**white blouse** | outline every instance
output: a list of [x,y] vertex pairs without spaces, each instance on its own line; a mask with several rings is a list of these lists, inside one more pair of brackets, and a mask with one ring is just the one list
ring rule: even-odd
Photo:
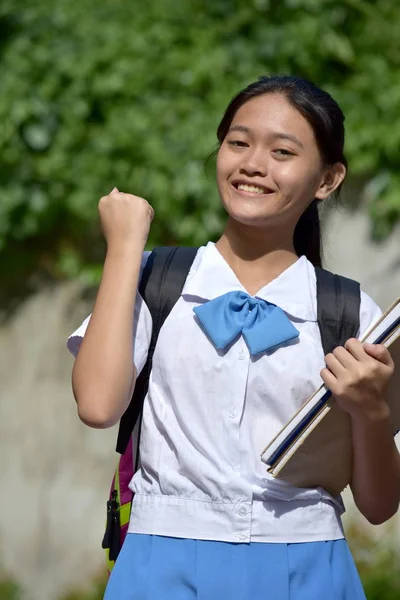
[[[154,355],[148,393],[145,400],[140,450],[141,468],[133,477],[131,488],[135,493],[129,528],[129,532],[232,542],[302,542],[343,538],[343,530],[340,516],[344,509],[340,498],[334,498],[323,489],[296,488],[270,476],[260,458],[263,448],[322,382],[319,373],[325,365],[317,319],[315,271],[313,265],[303,256],[255,295],[281,307],[300,333],[299,339],[251,358],[243,337],[238,338],[226,351],[217,351],[197,322],[193,310],[195,306],[230,291],[246,291],[212,242],[198,251],[179,299],[161,329]],[[138,294],[135,313],[134,359],[138,374],[145,364],[151,337],[152,321],[148,308]],[[381,310],[363,291],[361,297],[359,337],[381,314]],[[90,317],[68,340],[68,348],[76,355]],[[144,253],[142,267],[150,254]]]

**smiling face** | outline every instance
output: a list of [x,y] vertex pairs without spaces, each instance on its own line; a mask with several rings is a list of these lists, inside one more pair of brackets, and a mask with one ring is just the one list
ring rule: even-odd
[[217,185],[222,202],[231,219],[243,224],[264,228],[272,224],[279,229],[283,228],[292,235],[298,219],[314,198],[324,199],[337,187],[344,177],[344,170],[338,179],[338,173],[324,167],[311,124],[295,109],[291,106],[283,95],[274,93],[258,96],[248,101],[239,108],[233,119],[228,132],[219,149],[217,160]]

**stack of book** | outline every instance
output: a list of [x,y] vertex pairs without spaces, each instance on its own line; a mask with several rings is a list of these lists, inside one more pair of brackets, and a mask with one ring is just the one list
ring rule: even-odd
[[[334,495],[338,495],[351,482],[353,454],[350,416],[336,404],[328,388],[323,384],[313,396],[308,399],[300,409],[268,445],[262,453],[261,460],[267,465],[269,473],[299,487],[322,487]],[[389,308],[375,324],[366,332],[361,341],[382,344],[389,348],[397,368],[390,384],[388,400],[391,411],[391,423],[394,435],[400,430],[400,297]]]

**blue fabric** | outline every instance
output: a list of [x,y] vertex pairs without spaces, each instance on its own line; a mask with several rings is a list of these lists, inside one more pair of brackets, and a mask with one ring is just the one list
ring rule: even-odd
[[242,333],[251,355],[275,348],[282,344],[299,336],[298,332],[281,308],[260,298],[255,298],[242,291],[235,291],[224,294],[193,309],[201,325],[214,345],[219,350],[223,350]]
[[173,538],[140,534],[128,534],[112,573],[103,600],[332,600],[366,600],[357,571],[350,553],[346,540],[290,544],[276,543],[254,543],[246,544]]

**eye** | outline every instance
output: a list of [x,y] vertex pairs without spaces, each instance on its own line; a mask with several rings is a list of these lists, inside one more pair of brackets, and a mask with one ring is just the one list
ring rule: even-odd
[[247,147],[248,145],[247,143],[241,140],[229,140],[228,143],[230,146],[237,147]]
[[296,155],[292,152],[286,149],[284,149],[280,148],[282,149],[277,149],[273,151],[276,154],[281,157],[286,156],[292,156]]

